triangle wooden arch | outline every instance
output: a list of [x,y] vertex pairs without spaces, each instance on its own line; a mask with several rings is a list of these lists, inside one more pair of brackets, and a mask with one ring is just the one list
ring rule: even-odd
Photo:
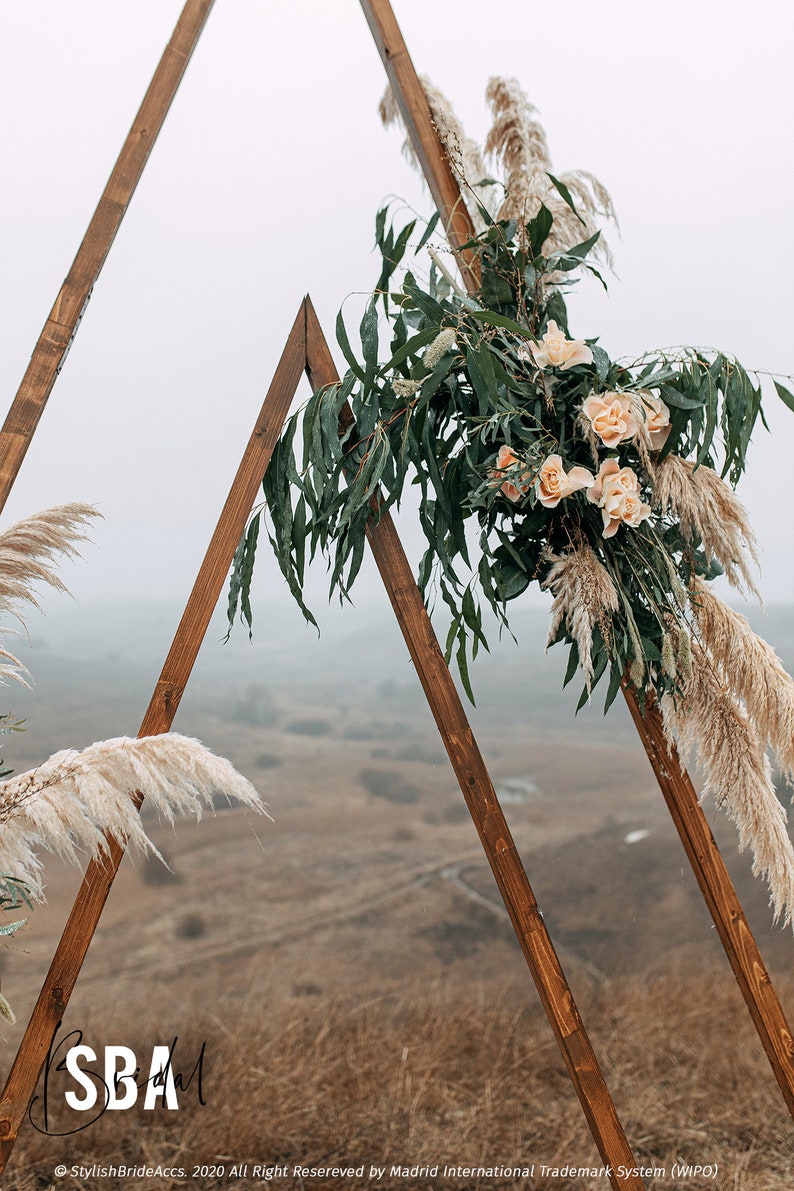
[[[368,539],[455,772],[601,1156],[612,1171],[636,1165],[566,980],[390,517],[384,514],[370,524]],[[247,519],[303,371],[315,389],[337,381],[336,369],[309,298],[300,307],[141,725],[139,735],[161,734],[170,728]],[[665,739],[658,710],[651,705],[643,717],[635,698],[626,690],[630,710],[788,1108],[794,1116],[794,1040],[689,777]],[[89,864],[0,1100],[0,1173],[8,1161],[50,1045],[69,1000],[124,852],[120,844],[111,839],[109,858]],[[147,158],[152,139],[132,170],[115,177],[136,129],[134,124],[108,186],[122,178],[126,197],[114,210],[109,232],[96,215],[43,333],[0,436],[0,509],[4,505],[96,278]],[[422,90],[387,0],[361,1],[454,248],[471,238],[465,208],[432,124]],[[137,120],[153,95],[148,117],[156,135],[214,0],[188,0]],[[639,1177],[618,1178],[613,1172],[611,1185],[634,1191],[645,1186]],[[58,320],[59,303],[74,276],[68,315]],[[472,289],[477,283],[472,261],[463,260],[463,276]]]

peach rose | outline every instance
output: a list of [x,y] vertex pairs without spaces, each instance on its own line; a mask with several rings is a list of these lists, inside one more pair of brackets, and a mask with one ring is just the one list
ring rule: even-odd
[[520,471],[515,477],[515,482],[508,480],[503,480],[504,473],[521,465],[521,461],[510,447],[503,445],[498,452],[496,463],[496,468],[489,471],[488,476],[498,484],[502,494],[515,503],[529,491],[531,477],[527,470]]
[[632,408],[632,402],[630,396],[614,392],[608,392],[598,395],[592,394],[583,402],[582,410],[591,422],[594,431],[607,448],[614,448],[619,444],[634,437],[637,432],[637,420]]
[[642,391],[638,393],[646,413],[646,426],[650,436],[652,449],[657,451],[662,449],[671,431],[669,409],[663,401],[648,391]]
[[589,488],[594,482],[594,476],[584,467],[575,466],[566,474],[560,455],[553,454],[547,457],[542,465],[535,481],[535,489],[538,500],[544,507],[555,508],[562,499],[583,488]]
[[581,340],[567,340],[554,320],[549,320],[548,326],[540,344],[531,344],[530,348],[536,364],[541,369],[550,366],[565,370],[579,364],[593,363],[592,350]]
[[603,538],[614,536],[623,522],[634,528],[650,515],[651,507],[640,499],[638,476],[629,466],[621,468],[617,459],[609,459],[602,464],[594,483],[587,491],[588,500],[596,504],[601,508],[604,525]]

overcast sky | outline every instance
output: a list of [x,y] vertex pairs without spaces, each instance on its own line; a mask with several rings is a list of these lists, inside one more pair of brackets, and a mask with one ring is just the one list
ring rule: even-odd
[[[431,204],[400,152],[400,137],[380,127],[376,109],[385,79],[357,0],[296,0],[284,6],[253,0],[217,0],[97,287],[3,516],[3,524],[54,502],[96,501],[105,516],[81,565],[66,572],[77,600],[186,598],[300,299],[309,290],[330,337],[339,305],[374,284],[373,225],[376,208],[391,194],[430,214]],[[794,373],[790,290],[792,274],[791,6],[780,1],[670,0],[664,5],[572,0],[554,12],[530,1],[394,0],[416,66],[447,92],[469,132],[481,138],[489,123],[482,93],[491,73],[516,75],[543,115],[556,170],[591,169],[611,190],[622,232],[612,237],[618,275],[607,298],[589,285],[571,302],[576,335],[598,335],[613,356],[684,342],[721,346],[750,366]],[[28,0],[0,5],[0,87],[3,91],[0,303],[0,403],[3,417],[181,7],[180,0],[138,0],[134,6],[95,0]],[[768,601],[794,602],[794,417],[771,394],[766,401],[772,435],[757,431],[749,474],[740,490],[764,546],[763,592]],[[259,589],[279,594],[281,581],[263,553]],[[357,322],[358,297],[346,305]]]

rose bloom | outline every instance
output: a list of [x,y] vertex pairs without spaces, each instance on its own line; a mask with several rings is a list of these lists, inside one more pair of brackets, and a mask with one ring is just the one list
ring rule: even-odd
[[652,450],[661,450],[669,436],[671,430],[669,409],[663,401],[648,391],[640,391],[638,395],[646,412],[646,426],[650,435]]
[[536,364],[540,369],[550,366],[566,370],[578,364],[592,363],[593,357],[591,349],[581,340],[567,340],[554,320],[549,320],[548,326],[540,344],[531,344],[530,348]]
[[629,467],[621,468],[617,459],[609,459],[602,463],[597,477],[587,493],[588,499],[601,508],[604,525],[603,538],[613,537],[623,522],[634,528],[651,514],[651,507],[640,499],[639,482],[635,472]]
[[555,508],[561,500],[577,490],[590,487],[594,482],[594,476],[584,467],[574,466],[567,474],[563,468],[562,460],[559,455],[554,454],[547,457],[541,467],[535,482],[535,489],[538,500],[544,507]]
[[638,428],[630,396],[615,392],[608,392],[598,395],[592,394],[583,402],[582,411],[589,419],[596,434],[608,448],[613,448],[635,436]]
[[[500,490],[509,500],[516,502],[529,491],[530,483],[530,473],[525,470],[517,474],[516,483],[506,479],[500,483]],[[521,460],[510,447],[503,445],[498,452],[496,463],[496,468],[488,472],[489,478],[499,483],[505,471],[521,464]]]

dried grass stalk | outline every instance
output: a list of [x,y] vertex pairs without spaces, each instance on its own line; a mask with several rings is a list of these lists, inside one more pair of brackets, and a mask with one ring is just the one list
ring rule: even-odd
[[[86,540],[84,529],[91,520],[102,515],[90,505],[79,503],[71,503],[44,510],[16,523],[0,534],[0,613],[10,613],[25,627],[19,605],[25,604],[38,608],[39,604],[33,589],[33,583],[43,582],[62,592],[66,589],[56,570],[55,561],[58,556],[72,557],[78,553],[76,543]],[[26,684],[27,670],[19,660],[4,648],[0,648],[0,684],[4,685],[9,678]]]
[[794,781],[794,680],[786,671],[775,650],[752,630],[746,618],[732,609],[710,590],[707,583],[696,577],[692,586],[693,599],[691,603],[703,643],[719,668],[722,678],[745,704],[749,716],[763,740],[769,741],[779,766],[790,782]]
[[[451,104],[441,90],[437,88],[427,76],[422,76],[420,80],[428,102],[432,118],[448,161],[461,187],[462,196],[477,231],[482,231],[486,225],[478,208],[482,204],[493,216],[499,204],[494,185],[484,186],[478,185],[489,175],[480,148],[474,140],[467,136]],[[404,129],[404,121],[393,91],[389,85],[379,103],[379,113],[384,126],[389,127],[395,125]],[[403,144],[403,155],[420,174],[422,170],[410,137],[406,135]]]
[[[497,214],[500,219],[515,219],[522,225],[535,216],[543,202],[555,218],[544,250],[546,254],[571,246],[595,234],[604,219],[616,222],[614,207],[608,192],[594,176],[584,171],[572,171],[559,175],[560,180],[566,185],[576,205],[581,219],[571,210],[548,177],[552,164],[545,132],[537,117],[537,110],[530,102],[516,79],[496,77],[489,80],[485,95],[493,114],[493,123],[485,142],[485,152],[503,167],[506,196]],[[611,265],[611,254],[602,237],[596,246],[596,254]]]
[[160,854],[145,833],[132,796],[137,790],[171,823],[176,814],[190,814],[200,819],[203,807],[213,807],[213,798],[220,794],[262,814],[267,810],[253,786],[233,768],[230,762],[212,753],[198,741],[172,733],[138,739],[118,738],[96,743],[81,751],[63,750],[36,768],[0,783],[0,870],[28,883],[34,898],[43,898],[42,865],[35,852],[42,847],[73,863],[107,851],[106,832],[146,853]]
[[564,555],[547,552],[546,557],[552,564],[542,586],[554,594],[547,648],[554,642],[560,626],[564,621],[570,634],[577,643],[580,664],[589,692],[593,678],[592,649],[593,631],[597,624],[606,640],[608,634],[611,615],[619,610],[619,595],[610,575],[589,546],[583,545]]
[[724,805],[737,825],[740,849],[750,848],[753,855],[753,873],[764,876],[769,886],[774,917],[790,924],[794,910],[794,850],[787,831],[785,811],[777,797],[771,767],[762,738],[728,687],[720,678],[704,649],[693,641],[691,672],[678,696],[665,695],[661,701],[666,732],[671,740],[675,737],[686,764],[696,752],[705,777],[703,796],[713,794],[718,804]]
[[758,543],[744,508],[731,488],[710,468],[670,454],[655,468],[654,477],[655,502],[663,511],[670,510],[680,523],[682,534],[691,538],[697,536],[701,539],[707,559],[719,562],[729,582],[739,590],[760,597],[751,573],[748,558],[758,565]]

